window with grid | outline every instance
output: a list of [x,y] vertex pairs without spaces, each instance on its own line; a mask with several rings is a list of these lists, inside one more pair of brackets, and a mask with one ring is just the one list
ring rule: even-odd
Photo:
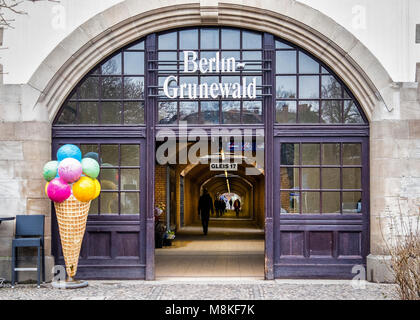
[[276,56],[275,75],[276,109],[275,122],[280,124],[362,124],[366,122],[359,109],[357,101],[352,97],[350,92],[344,86],[339,79],[328,70],[327,67],[300,49],[281,41],[275,40]]
[[362,202],[363,191],[362,184],[362,143],[357,143],[339,142],[335,143],[282,143],[280,150],[280,184],[281,214],[359,214],[363,213]]
[[101,192],[99,197],[92,201],[89,213],[91,215],[122,215],[139,214],[140,210],[140,144],[99,143],[93,144],[79,144],[83,157],[92,157],[100,163],[101,170],[98,179],[101,184]]
[[[158,124],[176,124],[180,121],[185,121],[190,124],[239,124],[243,123],[254,124],[263,123],[262,74],[262,35],[256,32],[227,28],[203,27],[163,33],[158,35],[158,83],[159,87],[158,94]],[[182,83],[199,85],[206,83],[210,86],[213,83],[241,83],[245,77],[248,83],[255,77],[257,85],[257,99],[234,98],[232,94],[226,98],[219,97],[218,99],[206,98],[193,100],[185,98],[169,99],[164,95],[163,86],[165,79],[171,75],[178,76],[178,84]],[[218,51],[220,58],[235,58],[236,62],[245,63],[244,67],[233,72],[208,72],[184,73],[184,50],[197,52],[197,61],[202,58],[213,59]]]
[[145,58],[144,41],[140,41],[125,48],[108,58],[98,66],[89,72],[73,91],[63,105],[61,113],[57,117],[55,124],[62,125],[140,125],[144,124],[144,113],[145,97],[144,93],[145,75]]

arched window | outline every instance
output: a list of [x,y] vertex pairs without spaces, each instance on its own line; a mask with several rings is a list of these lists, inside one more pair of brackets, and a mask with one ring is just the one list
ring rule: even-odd
[[[275,75],[274,83],[263,83],[263,73],[267,71],[263,51],[263,34],[251,31],[229,28],[204,27],[178,30],[158,34],[156,38],[157,60],[151,60],[150,68],[146,71],[145,41],[142,40],[128,46],[115,53],[90,71],[76,87],[63,105],[54,123],[58,125],[144,125],[147,99],[157,97],[157,124],[171,125],[185,120],[188,124],[221,125],[244,124],[263,124],[264,103],[263,97],[271,92],[263,89],[273,86],[276,100],[274,120],[276,124],[364,124],[366,120],[351,92],[325,65],[305,51],[279,39],[275,40],[275,63],[271,67]],[[153,84],[152,76],[148,92],[145,86],[147,72],[157,72],[157,83]],[[246,89],[255,80],[255,97]],[[167,94],[163,91],[168,77],[173,77],[167,88]],[[184,65],[184,54],[188,54],[188,66]]]
[[78,84],[62,107],[61,111],[56,118],[55,124],[60,125],[140,125],[144,124],[145,94],[145,52],[144,41],[139,41],[114,54],[101,63],[87,74],[83,80]]

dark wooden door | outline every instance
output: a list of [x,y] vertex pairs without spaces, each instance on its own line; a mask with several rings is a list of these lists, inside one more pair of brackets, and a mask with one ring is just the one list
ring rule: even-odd
[[356,265],[365,265],[369,247],[368,231],[369,217],[368,137],[343,137],[339,138],[321,137],[276,137],[274,147],[275,160],[274,178],[274,277],[279,278],[353,278],[352,268]]
[[[78,139],[55,139],[53,143],[53,158],[61,144],[70,143],[79,145],[84,156],[88,152],[97,154],[101,167],[100,179],[102,190],[99,198],[92,201],[87,223],[86,232],[83,241],[76,278],[93,279],[145,279],[145,251],[146,246],[145,227],[145,159],[145,139],[133,138],[115,138],[103,139],[76,138]],[[60,239],[54,209],[52,211],[53,253],[56,258],[56,264],[65,265],[61,250]]]

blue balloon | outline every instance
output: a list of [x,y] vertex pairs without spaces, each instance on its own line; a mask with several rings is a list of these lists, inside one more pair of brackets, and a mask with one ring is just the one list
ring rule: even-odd
[[82,156],[81,150],[75,145],[71,144],[65,144],[58,149],[57,154],[57,160],[60,161],[61,161],[66,158],[73,158],[81,162]]

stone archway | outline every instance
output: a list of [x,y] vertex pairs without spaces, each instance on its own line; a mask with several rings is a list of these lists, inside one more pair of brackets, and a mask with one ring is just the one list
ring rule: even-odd
[[215,0],[179,0],[174,6],[173,1],[165,0],[157,2],[141,3],[131,0],[126,0],[93,17],[75,30],[56,47],[47,57],[32,76],[28,84],[40,93],[35,107],[46,108],[50,122],[71,90],[90,69],[109,54],[135,40],[150,33],[178,27],[205,25],[220,25],[246,28],[267,32],[292,42],[313,54],[333,69],[353,92],[361,104],[368,119],[372,119],[374,109],[378,106],[383,106],[389,109],[391,105],[392,80],[375,56],[347,30],[325,15],[310,7],[295,1],[285,0],[274,1],[266,0],[259,1],[251,0],[236,1],[232,0],[219,1]]

